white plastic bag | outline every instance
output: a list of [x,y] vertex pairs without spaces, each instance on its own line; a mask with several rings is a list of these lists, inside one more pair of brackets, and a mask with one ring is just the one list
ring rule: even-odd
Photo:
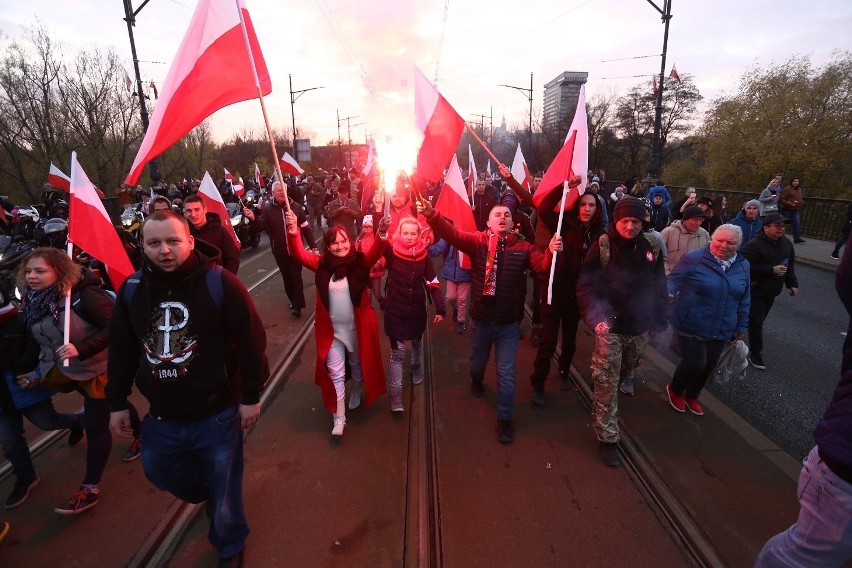
[[734,342],[727,342],[721,354],[715,370],[713,374],[715,384],[720,385],[725,385],[732,379],[745,379],[748,363],[747,359],[749,352],[748,346],[741,339]]

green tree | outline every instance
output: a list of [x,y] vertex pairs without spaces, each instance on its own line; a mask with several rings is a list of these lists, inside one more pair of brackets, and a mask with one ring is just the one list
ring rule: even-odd
[[852,154],[848,151],[852,136],[852,53],[836,51],[831,61],[820,67],[814,67],[809,56],[796,56],[783,63],[764,68],[755,65],[742,75],[736,92],[713,101],[700,135],[706,158],[703,172],[709,183],[722,187],[737,187],[760,192],[775,172],[783,172],[787,181],[793,175],[802,177],[804,187],[815,194],[815,189],[825,196],[849,195],[852,170]]

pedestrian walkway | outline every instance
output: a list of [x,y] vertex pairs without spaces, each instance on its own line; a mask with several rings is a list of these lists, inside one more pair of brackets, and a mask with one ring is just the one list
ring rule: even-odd
[[[840,261],[832,259],[830,256],[834,249],[834,242],[825,241],[808,238],[805,242],[794,245],[795,249],[796,261],[802,264],[808,265],[828,270],[835,271]],[[840,250],[842,255],[843,249]]]

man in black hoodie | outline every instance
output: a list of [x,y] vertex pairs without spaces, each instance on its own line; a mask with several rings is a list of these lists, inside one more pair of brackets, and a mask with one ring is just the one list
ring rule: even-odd
[[141,273],[130,277],[119,290],[111,323],[106,398],[111,410],[110,427],[114,434],[127,437],[131,429],[126,403],[134,382],[150,404],[150,413],[143,421],[142,465],[146,476],[153,485],[189,503],[206,502],[206,511],[211,523],[209,538],[218,551],[222,565],[240,564],[248,529],[242,500],[243,448],[242,431],[255,424],[260,414],[260,392],[269,374],[264,326],[244,285],[232,274],[216,267],[218,251],[191,236],[187,221],[172,211],[160,211],[151,215],[143,226],[144,265]]
[[184,213],[190,224],[190,232],[193,237],[202,240],[218,249],[221,253],[216,263],[235,275],[238,271],[240,262],[240,252],[229,232],[221,223],[220,217],[215,213],[208,212],[203,200],[199,195],[188,196],[184,202]]
[[594,388],[592,399],[594,428],[599,441],[602,461],[608,466],[615,467],[619,462],[616,445],[620,438],[618,423],[618,385],[638,364],[646,349],[649,332],[663,332],[667,326],[665,307],[668,299],[663,259],[650,240],[642,231],[645,209],[643,201],[632,197],[623,197],[616,205],[613,212],[613,223],[604,235],[591,244],[585,258],[577,286],[577,296],[584,321],[595,334],[595,345],[591,365]]

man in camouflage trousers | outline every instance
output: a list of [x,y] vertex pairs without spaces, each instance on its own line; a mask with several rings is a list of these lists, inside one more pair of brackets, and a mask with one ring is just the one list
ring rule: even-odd
[[665,306],[668,298],[663,260],[658,247],[641,231],[645,210],[642,200],[625,196],[616,205],[613,212],[613,223],[605,234],[591,244],[585,258],[577,287],[578,301],[584,321],[595,334],[595,345],[591,366],[594,389],[592,399],[594,428],[600,444],[601,457],[606,466],[615,467],[619,464],[617,445],[619,439],[618,416],[618,385],[638,364],[644,353],[650,332],[664,331],[667,326]]

